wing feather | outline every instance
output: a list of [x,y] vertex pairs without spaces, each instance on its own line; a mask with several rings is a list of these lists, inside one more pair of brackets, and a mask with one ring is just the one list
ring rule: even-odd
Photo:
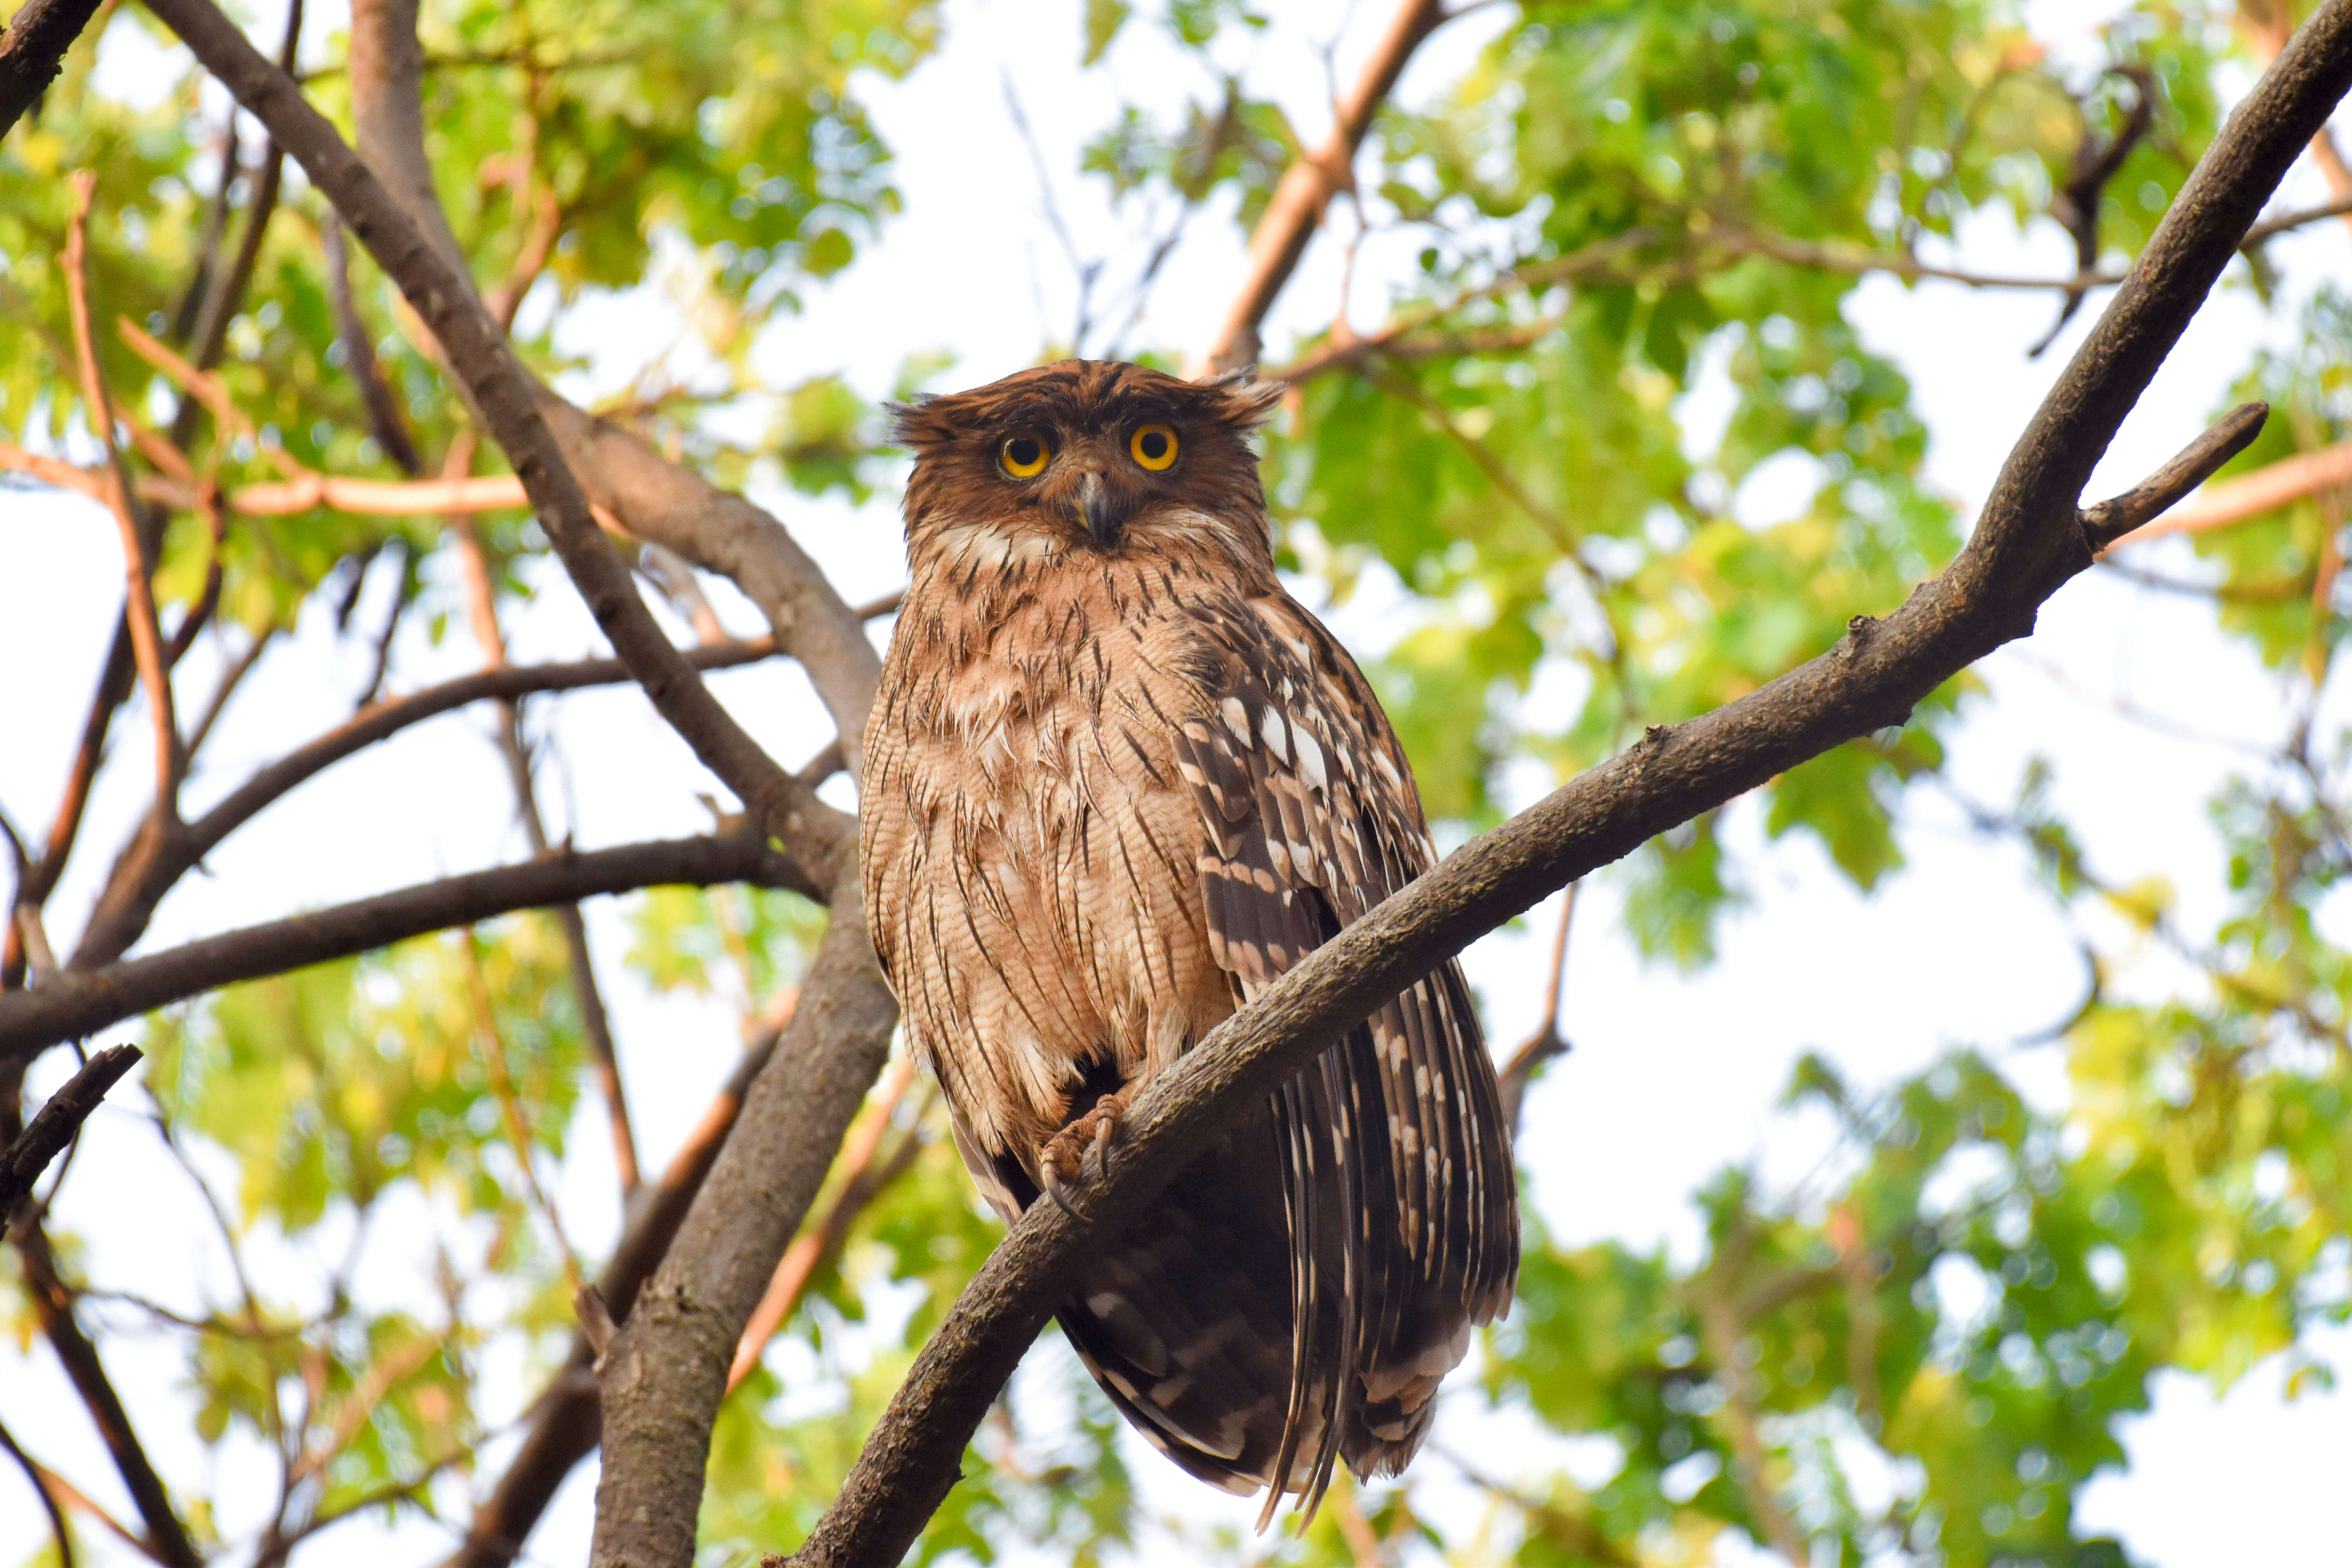
[[[1494,1073],[1459,965],[1450,961],[1388,1003],[1272,1100],[1281,1145],[1293,1279],[1293,1383],[1273,1491],[1299,1490],[1310,1513],[1342,1456],[1359,1474],[1394,1473],[1420,1442],[1437,1378],[1462,1355],[1470,1324],[1490,1321],[1507,1306],[1518,1255],[1513,1175]],[[1235,596],[1191,602],[1202,709],[1180,725],[1177,758],[1204,828],[1199,871],[1212,952],[1242,1003],[1433,863],[1433,848],[1399,746],[1366,681],[1338,643],[1295,602]]]

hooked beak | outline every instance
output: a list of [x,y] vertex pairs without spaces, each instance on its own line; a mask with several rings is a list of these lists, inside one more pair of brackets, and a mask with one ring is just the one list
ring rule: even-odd
[[1080,521],[1097,545],[1108,548],[1116,543],[1127,510],[1113,494],[1099,473],[1090,468],[1080,477],[1072,502],[1075,520]]

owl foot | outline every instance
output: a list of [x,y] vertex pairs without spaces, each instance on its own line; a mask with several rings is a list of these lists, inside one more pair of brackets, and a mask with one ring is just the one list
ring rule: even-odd
[[1109,1152],[1125,1107],[1122,1095],[1103,1095],[1093,1109],[1072,1121],[1046,1144],[1040,1156],[1040,1185],[1063,1211],[1075,1218],[1080,1217],[1073,1204],[1080,1181],[1099,1179],[1107,1171]]

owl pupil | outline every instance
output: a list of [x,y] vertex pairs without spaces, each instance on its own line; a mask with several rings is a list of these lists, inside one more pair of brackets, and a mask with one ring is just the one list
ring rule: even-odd
[[1042,449],[1039,443],[1034,438],[1023,437],[1013,439],[1007,446],[1007,455],[1014,465],[1025,468],[1036,463],[1042,456]]
[[1139,438],[1139,445],[1141,455],[1148,459],[1155,461],[1166,457],[1168,449],[1168,438],[1162,432],[1147,432]]

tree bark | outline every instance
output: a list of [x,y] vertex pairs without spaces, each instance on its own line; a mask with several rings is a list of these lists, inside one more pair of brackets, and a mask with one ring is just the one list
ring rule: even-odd
[[597,1381],[604,1405],[604,1466],[598,1491],[593,1568],[688,1564],[692,1559],[711,1431],[736,1345],[780,1258],[821,1185],[845,1129],[884,1066],[898,1008],[875,964],[854,860],[834,889],[832,917],[796,1012],[667,1256],[603,1359]]
[[359,953],[436,931],[478,922],[505,913],[653,886],[746,881],[818,896],[823,889],[794,859],[740,832],[573,853],[449,878],[314,912],[231,931],[102,968],[68,971],[52,982],[0,995],[0,1062],[16,1058],[211,989]]
[[37,102],[61,72],[63,57],[86,26],[98,7],[98,0],[27,0],[0,36],[0,138]]

